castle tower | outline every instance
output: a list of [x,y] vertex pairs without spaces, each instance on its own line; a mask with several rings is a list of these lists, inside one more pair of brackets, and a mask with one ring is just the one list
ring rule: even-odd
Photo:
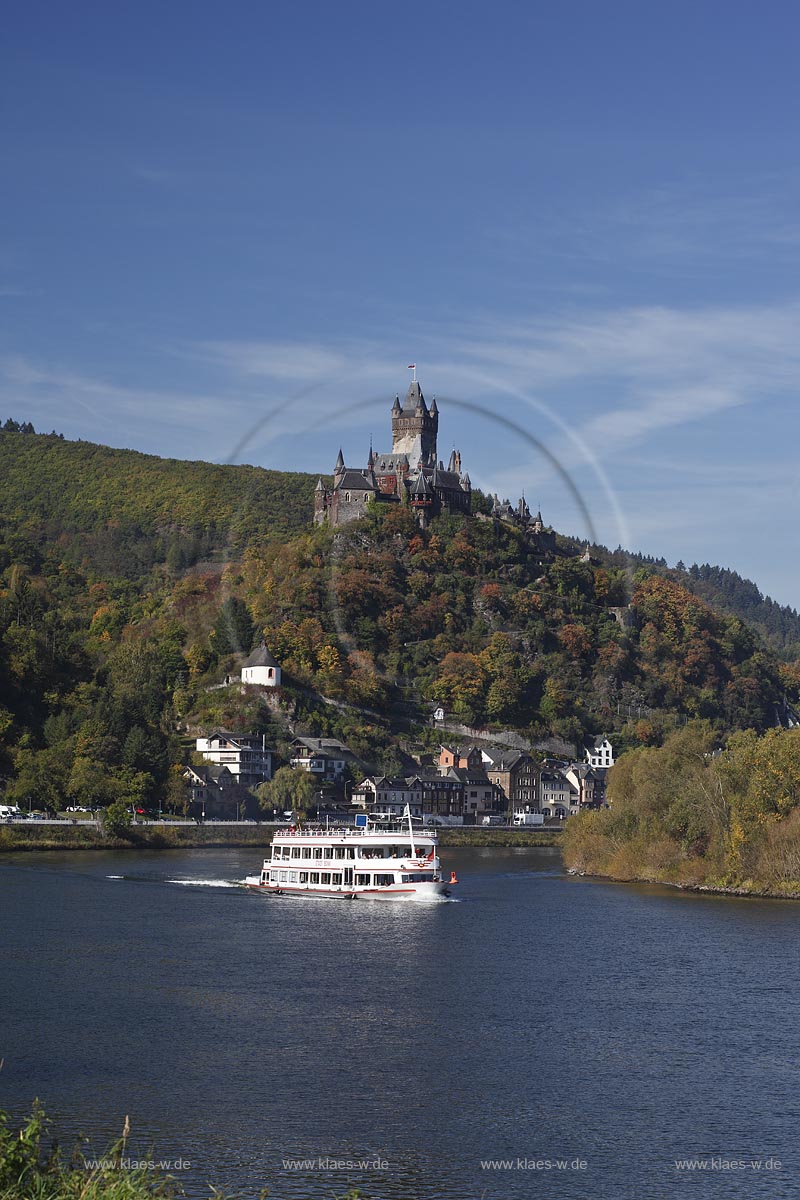
[[434,401],[429,411],[418,382],[414,379],[409,388],[402,407],[396,397],[392,410],[392,452],[394,456],[407,455],[411,468],[415,468],[420,461],[425,465],[435,465],[437,454],[438,410]]

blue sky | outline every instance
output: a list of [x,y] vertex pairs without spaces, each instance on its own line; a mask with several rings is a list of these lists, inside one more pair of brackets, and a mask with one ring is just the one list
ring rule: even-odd
[[[39,428],[166,455],[329,472],[341,441],[347,461],[361,466],[371,433],[378,448],[388,444],[389,406],[417,361],[422,389],[439,400],[441,456],[456,442],[474,484],[515,499],[521,490],[558,529],[586,532],[575,503],[534,443],[540,442],[566,466],[588,505],[597,539],[684,561],[711,561],[737,569],[784,603],[800,604],[798,420],[800,369],[800,166],[797,147],[800,9],[784,2],[403,4],[170,3],[52,5],[30,0],[7,7],[0,67],[2,178],[0,197],[0,415],[29,419]],[[529,430],[533,442],[512,435],[496,413]]]

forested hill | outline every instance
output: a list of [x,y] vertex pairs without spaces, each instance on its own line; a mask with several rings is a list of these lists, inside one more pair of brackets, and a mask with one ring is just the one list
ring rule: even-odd
[[738,616],[722,614],[665,574],[666,564],[616,562],[607,552],[586,561],[564,542],[553,558],[513,525],[487,518],[442,517],[421,532],[407,507],[379,508],[340,532],[311,526],[314,476],[160,459],[14,428],[0,431],[0,790],[21,803],[153,803],[166,794],[181,795],[182,733],[219,724],[278,736],[257,694],[217,686],[263,637],[283,668],[283,699],[297,731],[342,737],[364,760],[388,762],[401,729],[419,739],[436,737],[428,716],[435,701],[460,723],[489,730],[515,728],[534,741],[551,734],[572,742],[606,730],[617,746],[657,743],[688,718],[706,718],[722,729],[771,727],[784,700],[800,700],[800,662],[783,663]]
[[273,539],[288,540],[309,522],[316,476],[237,465],[222,465],[170,459],[32,432],[29,425],[15,428],[10,420],[0,432],[0,526],[12,556],[29,562],[43,546],[58,544],[67,559],[107,575],[135,580],[161,561],[178,570],[206,557],[239,555],[246,546],[259,545]]
[[[594,546],[593,551],[604,563],[628,570],[642,568],[667,578],[696,595],[717,611],[740,618],[761,634],[766,643],[783,659],[790,662],[800,658],[800,613],[793,607],[780,604],[762,593],[755,583],[728,569],[708,564],[686,566],[681,560],[671,569],[665,559],[618,549],[612,552],[603,546]],[[564,539],[577,549],[582,545],[574,539]]]

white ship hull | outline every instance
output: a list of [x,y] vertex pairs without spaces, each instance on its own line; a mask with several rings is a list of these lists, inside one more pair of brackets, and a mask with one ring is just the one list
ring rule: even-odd
[[418,902],[435,901],[448,898],[452,892],[450,886],[443,882],[422,882],[417,884],[393,885],[375,888],[353,886],[334,889],[311,885],[298,885],[261,883],[258,875],[245,879],[245,885],[249,890],[266,895],[285,896],[318,897],[326,899],[342,899],[346,900],[363,899],[383,901],[403,901]]

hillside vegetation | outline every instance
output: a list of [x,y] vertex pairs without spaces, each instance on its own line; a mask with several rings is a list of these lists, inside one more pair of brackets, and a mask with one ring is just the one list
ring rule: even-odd
[[9,549],[35,561],[37,549],[55,542],[74,565],[84,565],[101,574],[136,579],[160,562],[178,570],[213,555],[237,556],[245,547],[295,535],[306,525],[313,501],[314,476],[249,467],[167,459],[90,443],[65,441],[60,437],[2,430],[0,434],[0,520]]
[[625,880],[640,880],[778,895],[800,895],[800,729],[768,731],[760,737],[752,730],[732,733],[722,751],[718,734],[708,722],[696,722],[672,734],[660,748],[640,748],[624,754],[610,771],[608,789],[611,809],[580,815],[569,822],[562,837],[565,860],[570,869]]
[[[633,573],[613,554],[582,562],[566,540],[554,561],[546,561],[515,527],[486,519],[443,518],[421,533],[406,508],[376,512],[338,532],[310,526],[314,477],[165,460],[10,429],[0,433],[0,657],[0,775],[12,800],[38,805],[182,802],[180,767],[192,729],[219,723],[263,732],[285,745],[288,719],[295,731],[340,736],[363,758],[391,768],[397,737],[431,740],[430,707],[440,702],[454,720],[491,729],[513,727],[534,740],[552,733],[576,742],[586,733],[614,732],[616,746],[654,745],[687,720],[708,719],[724,729],[769,728],[785,692],[796,700],[800,678],[797,664],[783,663],[739,617],[716,610],[656,564],[642,562]],[[284,667],[283,720],[276,720],[255,689],[213,688],[262,637]]]

